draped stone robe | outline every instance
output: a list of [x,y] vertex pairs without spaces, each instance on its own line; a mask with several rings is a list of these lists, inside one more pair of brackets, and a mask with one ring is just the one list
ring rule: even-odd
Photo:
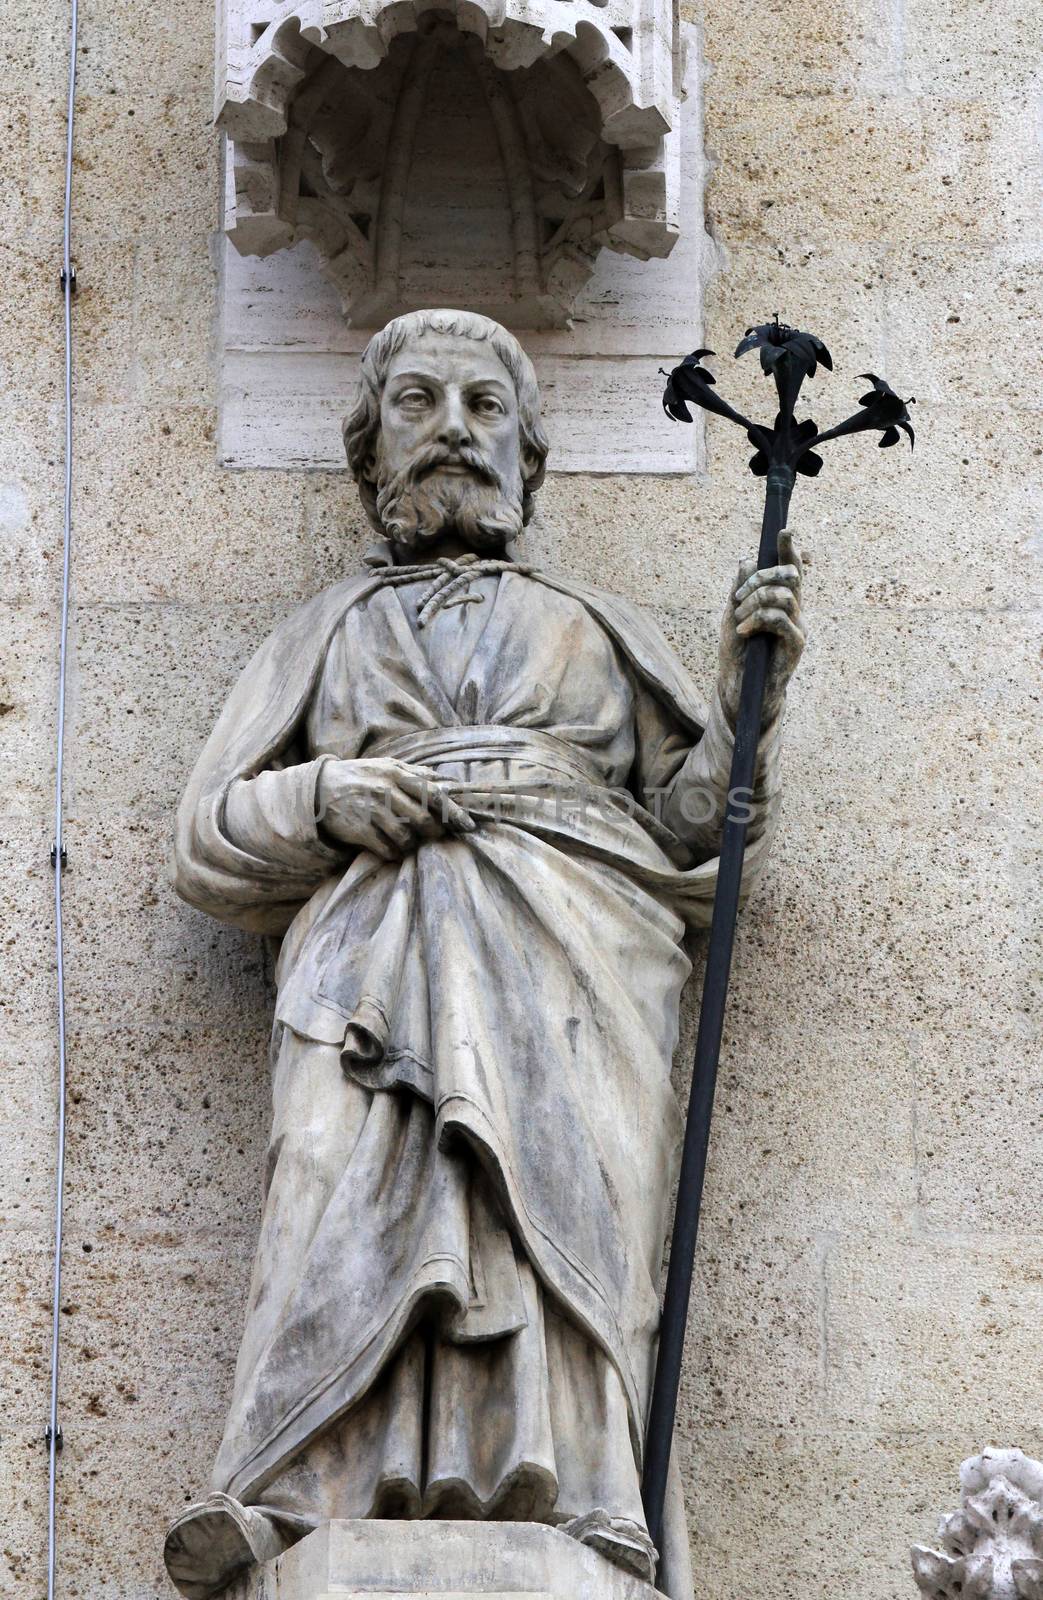
[[[248,667],[195,771],[178,820],[178,890],[195,905],[246,926],[282,932],[273,1062],[275,1111],[263,1222],[233,1399],[213,1484],[302,1530],[327,1516],[431,1515],[535,1518],[578,1527],[591,1517],[642,1551],[639,1463],[658,1317],[658,1279],[681,1120],[669,1079],[681,989],[690,968],[681,944],[686,925],[706,925],[713,896],[715,822],[686,822],[680,796],[689,785],[723,799],[732,739],[719,705],[703,710],[666,644],[635,608],[565,580],[521,569],[475,583],[482,602],[439,613],[424,632],[416,626],[416,587],[390,586],[379,569],[321,596],[285,623]],[[474,832],[431,840],[392,864],[324,837],[315,797],[323,762],[380,755],[431,766],[478,822]],[[764,735],[744,891],[760,868],[776,805],[775,729]]]

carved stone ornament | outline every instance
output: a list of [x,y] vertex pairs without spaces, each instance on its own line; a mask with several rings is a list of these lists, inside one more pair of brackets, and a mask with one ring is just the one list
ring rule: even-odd
[[938,1533],[941,1551],[918,1545],[911,1548],[913,1574],[922,1593],[934,1600],[1043,1600],[1043,1463],[1025,1456],[1020,1449],[988,1449],[961,1464],[961,1508],[940,1518]]
[[604,246],[644,259],[668,254],[678,233],[680,56],[670,0],[393,0],[287,0],[281,5],[228,0],[219,28],[216,121],[226,136],[225,229],[242,254],[264,256],[305,239],[314,243],[351,324],[375,327],[392,314],[457,300],[520,329],[561,327]]

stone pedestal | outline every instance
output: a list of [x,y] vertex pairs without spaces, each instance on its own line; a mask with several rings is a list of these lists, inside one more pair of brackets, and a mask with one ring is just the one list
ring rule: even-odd
[[453,1600],[480,1596],[493,1600],[655,1600],[660,1592],[560,1531],[537,1523],[346,1520],[325,1524],[273,1562],[252,1573],[228,1590],[228,1600],[357,1600],[377,1594],[384,1600],[415,1600],[416,1596]]

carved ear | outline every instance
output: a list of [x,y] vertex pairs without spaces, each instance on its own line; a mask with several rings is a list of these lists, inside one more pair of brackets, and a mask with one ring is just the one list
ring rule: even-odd
[[538,452],[522,448],[521,456],[522,477],[527,497],[531,498],[542,485],[546,475],[546,458]]

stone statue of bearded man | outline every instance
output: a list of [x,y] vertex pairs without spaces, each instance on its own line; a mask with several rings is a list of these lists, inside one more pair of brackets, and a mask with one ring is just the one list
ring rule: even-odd
[[[776,634],[745,874],[748,893],[768,847],[778,802],[777,743],[785,686],[802,649],[799,558],[784,535],[780,565],[764,573],[745,563],[725,607],[716,688],[708,707],[659,633],[639,609],[576,578],[529,566],[514,553],[548,454],[533,367],[510,333],[482,316],[444,310],[398,317],[365,350],[360,398],[344,429],[348,460],[381,540],[362,574],[347,578],[290,615],[248,664],[193,772],[177,820],[176,889],[194,907],[281,940],[272,1054],[274,1114],[261,1232],[228,1421],[209,1498],[179,1516],[166,1539],[168,1571],[187,1600],[216,1596],[238,1574],[330,1519],[424,1518],[543,1522],[558,1527],[649,1581],[656,1573],[639,1490],[644,1422],[656,1346],[661,1261],[681,1120],[669,1078],[681,990],[689,971],[683,934],[709,922],[745,640],[761,628]],[[690,1593],[683,1509],[674,1485],[658,1581],[676,1600]]]

